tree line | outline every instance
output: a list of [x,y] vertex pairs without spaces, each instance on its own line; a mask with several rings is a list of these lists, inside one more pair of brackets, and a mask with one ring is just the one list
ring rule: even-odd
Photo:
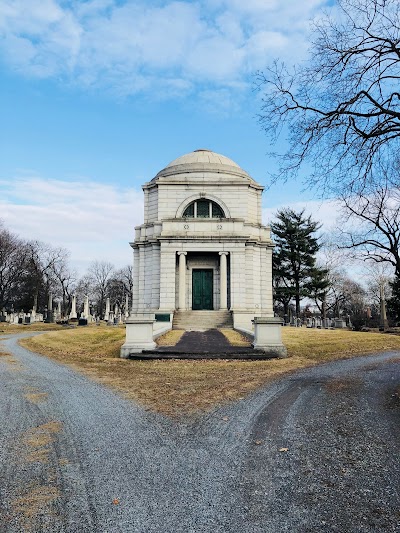
[[[279,210],[271,224],[272,237],[275,243],[273,254],[273,282],[275,311],[286,318],[305,318],[317,313],[322,319],[348,316],[356,327],[364,325],[379,326],[380,316],[381,292],[383,288],[391,322],[395,324],[400,320],[399,305],[399,285],[397,276],[393,274],[393,257],[388,256],[385,263],[380,255],[377,260],[373,253],[365,257],[359,243],[349,247],[342,239],[343,234],[350,234],[354,240],[354,234],[343,226],[335,236],[340,240],[336,243],[331,240],[324,241],[324,235],[319,233],[322,225],[305,215],[304,210],[298,212],[287,208]],[[346,270],[346,266],[355,268],[355,260],[364,259],[361,277],[364,282],[355,281]],[[352,253],[344,253],[350,249]]]
[[[400,320],[399,297],[400,289],[398,279],[391,271],[380,267],[384,263],[380,255],[376,258],[373,252],[367,253],[363,244],[354,245],[357,233],[344,225],[337,236],[342,245],[328,240],[321,232],[321,224],[305,214],[304,210],[298,212],[288,208],[279,210],[271,224],[272,237],[275,243],[273,255],[273,282],[275,311],[288,319],[319,315],[324,319],[329,317],[350,316],[353,323],[378,325],[380,304],[380,287],[384,284],[390,319],[395,322]],[[121,311],[125,312],[126,298],[131,301],[133,280],[131,265],[118,270],[109,262],[93,261],[83,276],[79,277],[69,264],[69,253],[66,249],[35,241],[25,241],[0,224],[0,310],[29,312],[34,307],[38,313],[46,310],[50,292],[55,302],[60,302],[63,316],[67,316],[71,308],[72,295],[76,294],[78,311],[83,304],[83,297],[88,295],[92,313],[103,319],[107,297],[113,306],[117,305]],[[362,249],[357,255],[375,265],[363,270],[363,284],[353,279],[346,270],[346,261],[350,264],[351,256],[343,251],[351,248],[345,241],[343,235],[353,238],[353,250]],[[386,263],[392,267],[396,259],[389,254]]]
[[76,294],[78,309],[82,306],[84,296],[88,294],[92,313],[102,318],[104,314],[106,297],[110,297],[111,305],[117,305],[124,312],[127,295],[130,300],[132,293],[132,266],[127,266],[118,270],[111,263],[103,261],[93,261],[84,275],[79,277],[69,264],[69,250],[35,240],[25,240],[7,229],[0,220],[0,312],[24,311],[28,312],[34,309],[38,312],[43,312],[47,307],[50,292],[54,301],[60,302],[63,316],[67,316],[71,308],[72,295]]

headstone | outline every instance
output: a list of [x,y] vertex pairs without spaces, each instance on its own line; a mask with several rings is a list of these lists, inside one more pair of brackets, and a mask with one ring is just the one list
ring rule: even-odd
[[71,310],[69,317],[71,319],[77,319],[76,304],[76,297],[75,293],[72,297]]
[[84,308],[83,315],[86,320],[88,319],[90,314],[89,309],[89,298],[86,294],[84,301]]
[[104,320],[107,321],[109,320],[110,308],[110,299],[108,296],[106,299],[106,307],[105,311]]
[[57,319],[60,320],[62,319],[62,312],[61,301],[58,301],[57,310]]

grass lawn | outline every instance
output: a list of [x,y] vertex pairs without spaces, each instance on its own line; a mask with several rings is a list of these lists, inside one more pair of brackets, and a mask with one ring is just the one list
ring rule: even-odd
[[41,322],[29,324],[10,324],[3,321],[0,325],[0,337],[4,335],[18,333],[27,333],[33,331],[44,331],[59,330],[66,328],[62,326],[57,324],[46,324]]
[[287,359],[260,361],[196,360],[140,361],[119,359],[119,350],[125,339],[125,329],[121,327],[116,328],[90,326],[48,333],[20,341],[21,345],[72,367],[105,384],[112,386],[127,397],[135,400],[150,408],[168,415],[188,414],[210,408],[216,404],[243,397],[273,378],[296,369],[312,366],[319,363],[386,350],[400,350],[400,337],[386,334],[299,328],[282,328],[283,339],[291,357]]

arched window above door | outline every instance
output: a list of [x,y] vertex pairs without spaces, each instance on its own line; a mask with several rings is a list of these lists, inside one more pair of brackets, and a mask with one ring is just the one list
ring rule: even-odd
[[215,202],[211,200],[204,199],[200,199],[194,201],[188,205],[183,213],[183,218],[225,218],[224,212],[220,206]]

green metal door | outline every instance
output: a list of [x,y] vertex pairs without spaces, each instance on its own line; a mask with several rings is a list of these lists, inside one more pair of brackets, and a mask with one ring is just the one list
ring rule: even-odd
[[213,310],[213,269],[194,269],[192,272],[192,310]]

